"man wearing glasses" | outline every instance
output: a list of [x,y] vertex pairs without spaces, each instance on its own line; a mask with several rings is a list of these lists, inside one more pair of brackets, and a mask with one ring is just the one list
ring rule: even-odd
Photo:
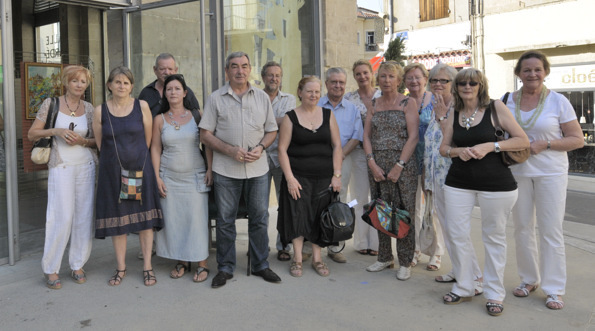
[[[145,100],[149,105],[153,117],[155,117],[160,109],[163,92],[164,83],[167,76],[178,73],[178,68],[174,56],[169,53],[161,53],[156,59],[153,69],[157,79],[143,88],[138,98],[141,100]],[[188,106],[190,110],[200,109],[199,103],[191,89],[187,86],[187,98],[190,102]]]

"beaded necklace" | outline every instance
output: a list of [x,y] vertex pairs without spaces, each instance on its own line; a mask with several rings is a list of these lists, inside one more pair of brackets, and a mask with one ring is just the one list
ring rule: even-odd
[[477,107],[470,117],[467,118],[464,114],[461,114],[462,118],[462,121],[466,129],[469,130],[475,119],[475,117],[479,109],[479,107]]
[[73,117],[77,116],[76,115],[76,113],[80,106],[81,101],[80,98],[79,98],[77,106],[74,110],[71,109],[68,103],[68,100],[65,94],[64,98],[67,107],[70,112],[70,116]]
[[419,111],[418,109],[418,113],[420,116],[423,108],[424,99],[425,100],[426,93],[425,91],[421,99],[420,106]]
[[[180,128],[180,125],[174,118],[173,112],[169,111],[168,114],[171,120],[172,124],[175,128],[177,130],[181,129]],[[188,114],[188,111],[186,110],[185,110],[183,115],[178,116],[181,118],[185,118]]]
[[535,124],[542,112],[545,104],[545,100],[547,95],[547,88],[543,84],[536,110],[530,117],[526,122],[523,122],[521,116],[520,104],[521,104],[522,95],[523,87],[517,93],[515,103],[515,116],[516,120],[522,128],[526,131],[531,129]]

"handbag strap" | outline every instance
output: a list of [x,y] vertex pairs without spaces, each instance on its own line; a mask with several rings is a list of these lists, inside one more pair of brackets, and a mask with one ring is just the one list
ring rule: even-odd
[[[494,100],[491,100],[489,107],[491,112],[491,116],[494,123],[495,133],[495,135],[498,141],[505,140],[505,130],[501,127],[496,109],[495,110]],[[505,97],[507,98],[508,92]]]
[[[397,182],[393,184],[395,184],[397,188],[397,195],[398,193],[400,203],[398,208],[402,209],[404,210],[405,208],[399,184],[399,183],[398,179]],[[377,198],[382,199],[381,197],[380,184],[381,182],[377,182],[376,189],[377,194]],[[389,202],[389,203],[392,208],[392,202]],[[386,180],[387,182],[389,181],[387,180]]]
[[[121,168],[122,169],[124,169],[122,165],[120,160],[114,132],[113,125],[111,121],[111,117],[110,116],[111,114],[107,105],[107,101],[106,104],[106,108],[108,112],[107,114],[108,120],[110,123],[111,130],[112,132],[112,136],[114,143],[114,145],[118,161]],[[142,171],[144,171],[144,167],[145,165],[148,152],[148,147],[147,150],[145,154],[145,158],[143,162],[143,166],[141,170]],[[133,106],[133,111],[134,109],[134,104]]]
[[57,114],[59,110],[59,98],[57,97],[52,97],[46,118],[44,129],[45,130],[52,128],[54,128],[57,116]]

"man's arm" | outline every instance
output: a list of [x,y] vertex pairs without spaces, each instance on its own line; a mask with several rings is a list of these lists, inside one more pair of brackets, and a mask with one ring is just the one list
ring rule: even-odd
[[343,153],[343,159],[348,155],[359,145],[360,141],[361,140],[355,139],[351,139],[342,147]]
[[259,144],[246,154],[246,162],[253,162],[257,160],[261,157],[263,151],[274,142],[275,139],[277,134],[277,131],[273,131],[271,132],[266,132]]
[[200,136],[201,142],[211,149],[215,151],[228,156],[239,162],[243,162],[246,157],[247,151],[241,147],[229,145],[218,138],[209,130],[201,129],[200,132]]

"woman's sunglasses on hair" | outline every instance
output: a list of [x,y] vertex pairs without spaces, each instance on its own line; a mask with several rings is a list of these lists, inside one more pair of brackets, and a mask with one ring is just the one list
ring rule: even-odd
[[459,81],[455,84],[460,87],[466,87],[464,86],[468,85],[472,87],[476,87],[475,86],[479,85],[479,82],[473,81],[469,81],[461,82],[463,81]]

